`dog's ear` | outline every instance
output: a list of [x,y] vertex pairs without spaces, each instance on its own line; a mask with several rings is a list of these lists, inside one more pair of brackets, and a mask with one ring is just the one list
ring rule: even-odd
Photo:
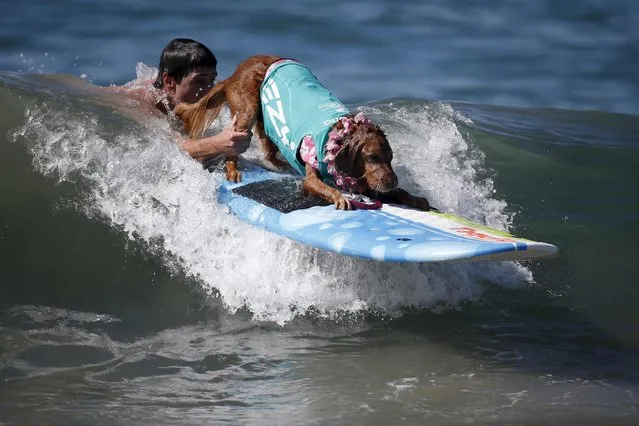
[[225,86],[222,81],[216,85],[210,92],[197,102],[193,104],[180,103],[175,107],[174,112],[184,123],[185,129],[188,134],[191,138],[198,138],[202,136],[207,128],[218,116],[225,101]]
[[335,160],[335,165],[336,169],[345,174],[349,176],[353,176],[355,170],[359,144],[356,140],[348,139],[344,144],[340,150],[337,154]]
[[337,170],[342,171],[346,169],[351,169],[349,168],[350,160],[350,150],[348,146],[342,146],[342,148],[337,152],[334,163]]

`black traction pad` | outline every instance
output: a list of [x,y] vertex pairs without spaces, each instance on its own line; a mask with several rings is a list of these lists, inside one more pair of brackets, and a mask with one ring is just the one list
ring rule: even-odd
[[302,189],[300,180],[291,178],[282,178],[251,183],[232,189],[232,193],[248,198],[284,213],[316,206],[326,206],[331,204],[321,198],[304,194]]

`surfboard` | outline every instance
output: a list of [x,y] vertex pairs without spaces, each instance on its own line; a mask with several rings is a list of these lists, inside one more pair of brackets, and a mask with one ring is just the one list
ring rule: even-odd
[[555,245],[525,239],[469,221],[451,214],[432,211],[426,212],[404,206],[392,204],[382,204],[380,208],[360,208],[348,211],[340,210],[320,198],[306,195],[301,190],[301,178],[292,174],[273,172],[251,163],[241,162],[242,182],[234,183],[223,179],[218,194],[219,201],[242,221],[310,246],[344,255],[379,261],[404,262],[483,261],[525,260],[554,256],[558,250]]

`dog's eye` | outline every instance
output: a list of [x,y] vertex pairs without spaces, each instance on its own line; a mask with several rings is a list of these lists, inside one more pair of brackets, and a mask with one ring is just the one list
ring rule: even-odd
[[368,157],[368,161],[373,163],[377,163],[380,162],[380,156],[377,154],[372,154]]

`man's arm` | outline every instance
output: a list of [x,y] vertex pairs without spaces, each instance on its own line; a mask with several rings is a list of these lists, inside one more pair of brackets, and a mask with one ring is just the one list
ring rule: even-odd
[[[199,139],[193,139],[183,136],[176,132],[175,135],[178,145],[188,153],[194,159],[201,162],[222,155],[233,157],[241,154],[248,149],[252,136],[252,132],[237,132],[233,130],[237,117],[235,116],[231,122],[223,131],[216,135]],[[163,104],[157,102],[157,96],[154,96],[154,89],[148,89],[152,86],[150,81],[142,87],[133,88],[112,86],[101,88],[108,92],[125,95],[134,98],[159,110],[166,114],[166,110],[163,110]]]
[[251,132],[237,132],[228,128],[216,135],[199,139],[193,139],[181,137],[178,138],[178,145],[182,148],[193,158],[201,162],[215,157],[219,155],[232,156],[238,156],[247,150],[250,144],[251,136]]

